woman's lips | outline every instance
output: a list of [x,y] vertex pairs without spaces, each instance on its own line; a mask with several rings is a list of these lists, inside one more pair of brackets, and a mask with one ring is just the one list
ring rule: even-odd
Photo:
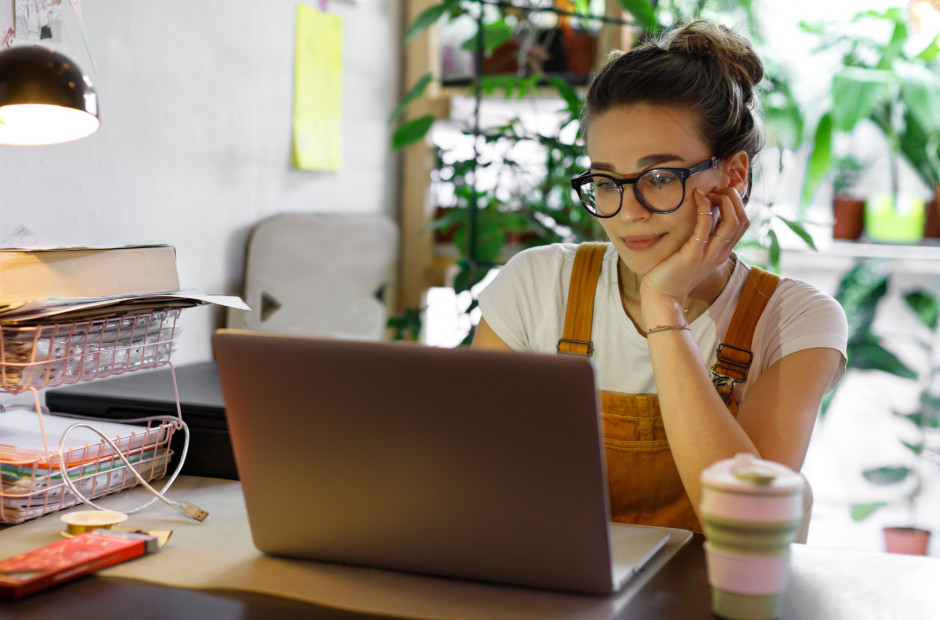
[[643,235],[624,237],[621,238],[627,249],[633,251],[641,251],[648,250],[655,246],[666,234],[659,234],[657,235]]

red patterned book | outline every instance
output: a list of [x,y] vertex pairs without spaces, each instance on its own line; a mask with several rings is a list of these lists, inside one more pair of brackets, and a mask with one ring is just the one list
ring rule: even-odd
[[104,529],[98,529],[56,542],[28,552],[0,560],[0,598],[17,599],[73,579],[142,555],[157,548],[157,538],[143,533],[121,532]]

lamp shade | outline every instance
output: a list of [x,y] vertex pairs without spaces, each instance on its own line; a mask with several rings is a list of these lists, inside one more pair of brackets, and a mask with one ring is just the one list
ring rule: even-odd
[[66,142],[86,137],[99,128],[97,96],[90,79],[84,75],[75,63],[61,53],[39,46],[23,46],[0,51],[0,144],[21,145],[36,145]]

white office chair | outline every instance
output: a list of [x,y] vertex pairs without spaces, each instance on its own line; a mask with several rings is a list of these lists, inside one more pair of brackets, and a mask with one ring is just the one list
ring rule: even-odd
[[396,261],[399,232],[396,225],[385,216],[378,214],[290,213],[269,217],[252,228],[247,244],[243,296],[251,311],[229,310],[226,327],[309,336],[330,337],[360,340],[381,340],[385,334],[386,308],[379,295],[392,277]]

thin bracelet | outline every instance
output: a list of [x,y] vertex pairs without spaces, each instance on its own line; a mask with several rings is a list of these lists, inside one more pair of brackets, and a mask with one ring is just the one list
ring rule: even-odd
[[689,326],[684,323],[679,325],[673,325],[657,326],[650,329],[646,331],[647,336],[648,335],[659,332],[677,330],[686,330],[691,331]]

